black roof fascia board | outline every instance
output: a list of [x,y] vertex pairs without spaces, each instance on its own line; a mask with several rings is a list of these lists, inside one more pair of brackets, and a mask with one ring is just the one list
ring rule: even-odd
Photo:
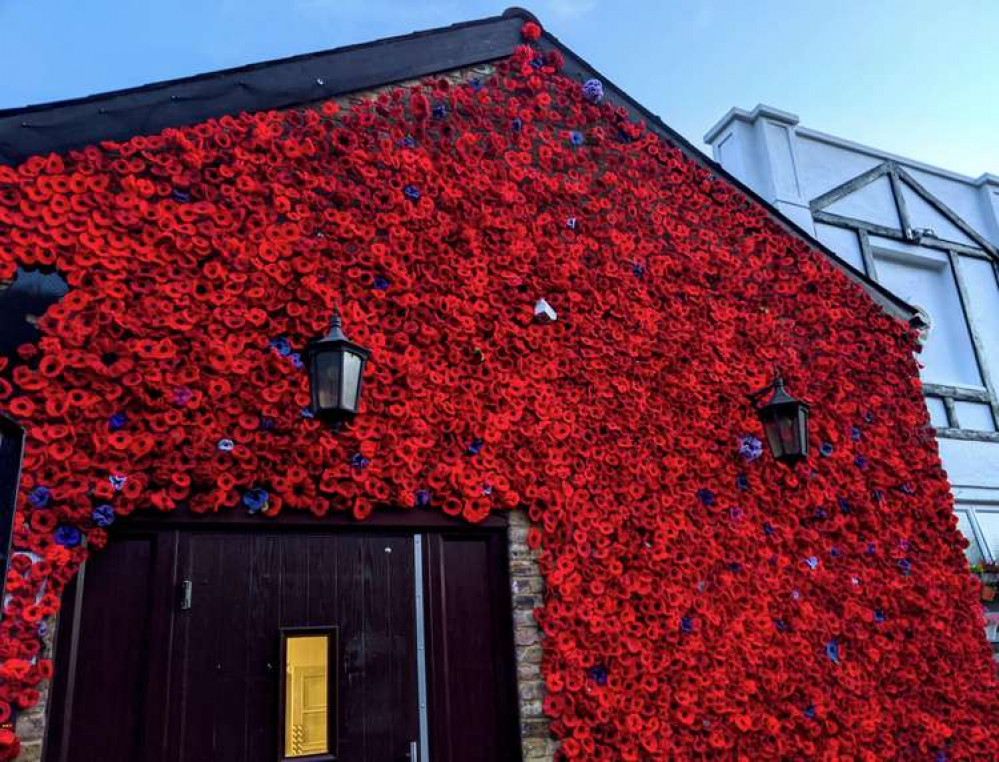
[[289,108],[503,58],[509,56],[520,42],[522,19],[501,16],[423,32],[170,81],[59,102],[0,111],[0,164],[16,165],[35,155],[64,152],[107,141],[125,141],[137,135],[155,134],[167,128],[186,126],[226,115]]
[[[520,28],[526,20],[538,21],[531,12],[514,7],[495,17],[340,48],[75,99],[0,111],[0,164],[17,165],[31,156],[65,152],[106,141],[125,141],[137,135],[155,134],[167,128],[185,126],[236,113],[289,108],[508,57],[521,42]],[[922,323],[916,310],[830,250],[626,93],[546,30],[540,41],[543,48],[556,48],[566,57],[565,74],[583,80],[596,77],[603,82],[606,101],[623,107],[692,159],[764,207],[783,229],[824,253],[833,264],[862,285],[879,305],[896,318],[915,324]]]

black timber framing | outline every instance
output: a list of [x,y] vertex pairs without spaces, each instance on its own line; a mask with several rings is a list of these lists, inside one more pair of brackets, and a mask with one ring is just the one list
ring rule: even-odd
[[[999,442],[999,398],[988,368],[983,339],[969,312],[969,294],[961,263],[962,255],[988,261],[999,287],[999,251],[945,204],[937,198],[894,161],[887,160],[820,195],[810,202],[810,209],[815,222],[853,230],[858,237],[863,265],[868,277],[877,281],[875,250],[870,241],[871,235],[944,252],[957,290],[960,304],[984,390],[925,383],[922,389],[927,396],[942,399],[949,426],[936,429],[938,437],[967,440]],[[897,229],[827,211],[827,207],[883,177],[889,177],[892,196],[900,225]],[[907,185],[925,201],[982,248],[978,248],[918,234],[912,227],[902,190],[902,185]],[[995,432],[962,429],[958,416],[956,402],[967,402],[988,405]]]
[[[0,164],[17,165],[31,156],[65,152],[106,141],[121,141],[236,113],[302,107],[335,97],[506,58],[521,44],[520,31],[522,24],[537,17],[522,8],[510,8],[498,16],[331,50],[70,100],[0,111]],[[834,265],[860,284],[887,313],[906,322],[920,321],[917,311],[865,274],[839,258],[833,251],[782,215],[770,204],[589,65],[546,30],[538,44],[544,49],[558,48],[566,58],[565,74],[580,80],[598,78],[603,81],[606,101],[625,108],[632,117],[649,125],[658,135],[767,210],[778,226],[825,254]]]

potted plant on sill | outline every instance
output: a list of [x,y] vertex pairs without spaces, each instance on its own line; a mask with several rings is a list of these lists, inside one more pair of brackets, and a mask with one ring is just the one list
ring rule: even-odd
[[981,600],[984,602],[990,602],[995,600],[997,596],[997,588],[999,588],[999,563],[986,562],[982,561],[971,566],[971,571],[978,577],[982,584],[981,593]]

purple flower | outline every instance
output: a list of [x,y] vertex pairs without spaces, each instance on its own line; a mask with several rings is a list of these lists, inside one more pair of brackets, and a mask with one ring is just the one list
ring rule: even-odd
[[685,634],[691,634],[694,629],[694,624],[692,618],[688,617],[682,617],[680,625],[681,625],[681,632]]
[[261,488],[251,488],[245,492],[242,498],[242,503],[247,508],[249,513],[253,514],[266,509],[269,503],[269,493],[265,490]]
[[882,609],[879,608],[874,610],[874,622],[881,623],[885,621],[886,617]]
[[837,501],[838,506],[842,514],[846,515],[850,513],[851,509],[849,502],[845,498],[839,497]]
[[769,536],[775,534],[775,530],[773,526],[768,523],[764,523],[763,526],[764,533]]
[[590,668],[588,673],[591,680],[599,686],[605,686],[608,678],[608,672],[605,666],[598,664]]
[[828,442],[822,442],[819,449],[820,453],[823,457],[829,457],[833,452],[833,445]]
[[115,521],[115,514],[111,505],[107,504],[103,504],[98,506],[92,511],[91,518],[97,526],[102,528],[110,526]]
[[310,407],[303,407],[300,411],[300,413],[303,418],[310,419],[314,418],[314,414]]
[[860,429],[853,425],[850,429],[850,434],[852,441],[857,442],[862,438],[862,433]]
[[477,78],[472,78],[469,83],[473,92],[478,92],[483,89],[483,84],[481,80]]
[[479,454],[484,446],[484,440],[480,438],[474,438],[469,444],[466,449],[466,454],[471,455],[475,455]]
[[181,203],[186,203],[190,201],[190,195],[186,192],[182,191],[178,189],[174,189],[171,194],[173,199]]
[[570,131],[570,140],[573,145],[577,146],[581,145],[585,142],[585,138],[581,132],[575,131]]
[[372,287],[376,290],[383,291],[387,290],[390,286],[390,281],[384,277],[380,276],[376,276],[373,280]]
[[370,459],[366,457],[361,453],[355,453],[351,458],[350,462],[352,467],[358,470],[361,470],[367,467],[370,463]]
[[272,431],[275,427],[275,421],[271,418],[263,415],[260,419],[260,429],[266,431]]
[[426,507],[430,505],[432,498],[432,494],[430,490],[424,489],[416,490],[415,497],[415,503],[417,507]]
[[128,422],[128,418],[126,412],[116,412],[108,419],[108,429],[112,432],[117,431],[125,427]]
[[82,543],[83,536],[80,530],[73,526],[64,524],[57,527],[54,533],[54,541],[58,544],[68,548],[73,548],[78,546]]
[[578,222],[576,217],[572,216],[567,218],[566,223],[566,227],[571,230],[576,230],[578,226]]
[[819,562],[818,558],[814,556],[811,556],[806,559],[806,563],[810,569],[815,570],[819,566]]
[[290,353],[289,358],[293,367],[297,369],[301,369],[304,368],[304,363],[299,353]]
[[803,712],[804,716],[809,719],[814,719],[816,716],[816,711],[814,705],[811,704],[805,708]]
[[112,487],[116,491],[123,489],[128,479],[127,475],[114,473],[109,476],[109,481]]
[[401,141],[402,145],[406,148],[416,148],[416,140],[411,136],[407,135]]
[[433,117],[436,119],[442,119],[446,117],[448,113],[448,109],[446,105],[442,103],[434,106],[432,110]]
[[645,273],[645,269],[644,265],[638,262],[632,262],[632,273],[635,277],[639,278],[643,277]]
[[414,202],[418,201],[421,197],[421,193],[419,189],[414,185],[405,185],[403,191],[406,198]]
[[593,78],[586,81],[582,87],[582,92],[585,99],[595,103],[601,101],[604,95],[603,83],[598,79]]
[[785,632],[788,630],[788,626],[786,622],[779,618],[774,620],[774,624],[778,632]]
[[711,491],[707,489],[699,489],[697,492],[697,497],[702,504],[708,507],[715,505],[716,499],[715,494]]
[[762,455],[763,449],[762,442],[756,437],[752,435],[744,435],[739,441],[739,445],[738,452],[747,462],[751,462],[757,459]]
[[519,132],[522,129],[523,125],[522,119],[518,117],[514,117],[511,122],[511,127],[515,132]]
[[744,474],[739,474],[736,478],[736,485],[739,490],[748,490],[750,486],[747,476]]
[[868,463],[866,458],[861,455],[855,456],[854,462],[857,467],[861,469],[865,469]]
[[47,487],[39,486],[33,489],[28,495],[29,502],[34,506],[38,508],[45,508],[49,504],[51,497],[51,492]]
[[178,387],[174,389],[172,394],[174,403],[179,406],[185,406],[190,402],[193,397],[193,392],[190,388],[186,387]]
[[903,575],[908,576],[911,572],[911,562],[907,559],[899,559],[898,564],[899,568]]

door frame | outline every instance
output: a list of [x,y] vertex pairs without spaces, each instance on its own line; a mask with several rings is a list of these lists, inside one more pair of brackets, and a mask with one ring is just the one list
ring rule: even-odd
[[[426,651],[428,716],[432,760],[441,762],[434,749],[439,748],[440,733],[447,732],[435,718],[435,706],[442,700],[440,670],[432,664],[441,647],[443,613],[438,592],[441,581],[434,554],[443,535],[484,536],[489,546],[490,595],[495,605],[490,628],[500,648],[494,658],[503,662],[497,665],[502,684],[497,689],[505,738],[509,738],[508,759],[517,762],[521,759],[520,722],[508,549],[508,518],[505,512],[493,514],[476,525],[431,509],[378,509],[364,521],[339,512],[319,518],[308,512],[285,512],[273,518],[253,516],[234,510],[218,514],[198,514],[181,509],[168,513],[143,512],[120,518],[109,530],[109,544],[121,536],[152,536],[155,546],[154,575],[170,577],[170,584],[159,588],[147,611],[151,627],[164,628],[157,631],[173,633],[177,602],[163,599],[177,594],[180,533],[231,531],[248,534],[257,531],[286,533],[405,533],[423,537],[423,567],[419,570],[424,592],[423,622],[428,644]],[[66,762],[69,751],[72,703],[78,664],[83,597],[86,581],[86,562],[64,590],[53,651],[56,673],[53,677],[42,758],[44,762]],[[145,710],[142,745],[145,761],[159,762],[165,752],[170,714],[165,708],[170,688],[172,642],[150,645],[150,678],[145,688]]]

